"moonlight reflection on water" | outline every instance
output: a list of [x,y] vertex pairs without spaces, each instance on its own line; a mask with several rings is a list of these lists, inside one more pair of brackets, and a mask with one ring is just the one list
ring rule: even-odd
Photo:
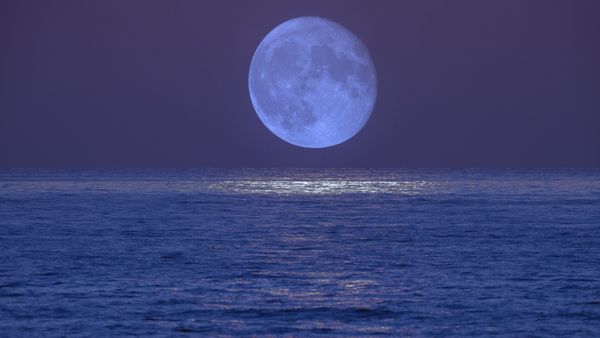
[[410,195],[417,194],[424,189],[430,189],[438,185],[437,183],[425,181],[356,181],[334,180],[314,180],[310,181],[294,180],[271,180],[267,181],[257,180],[242,180],[238,181],[226,181],[211,185],[211,189],[239,194],[275,194],[298,195],[324,195],[347,194],[383,193],[404,194]]

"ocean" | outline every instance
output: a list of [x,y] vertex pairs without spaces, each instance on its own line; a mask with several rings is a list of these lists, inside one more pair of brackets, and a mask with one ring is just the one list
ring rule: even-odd
[[0,337],[117,336],[373,336],[600,336],[600,169],[457,170],[443,169],[209,169],[187,170],[43,170],[0,170]]

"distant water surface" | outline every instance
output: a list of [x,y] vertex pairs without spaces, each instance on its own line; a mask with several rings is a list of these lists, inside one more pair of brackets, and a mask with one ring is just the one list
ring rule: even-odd
[[600,170],[411,170],[208,169],[157,171],[145,170],[79,171],[0,170],[0,336],[98,336],[249,335],[430,336],[600,336]]

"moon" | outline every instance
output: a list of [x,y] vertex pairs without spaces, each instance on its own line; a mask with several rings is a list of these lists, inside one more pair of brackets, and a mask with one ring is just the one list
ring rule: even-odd
[[284,22],[267,34],[254,53],[250,67],[248,83],[251,100],[258,117],[269,130],[283,140],[297,146],[309,148],[322,148],[337,145],[351,138],[362,129],[370,117],[376,100],[377,92],[376,71],[367,47],[350,31],[338,23],[319,17],[299,17]]

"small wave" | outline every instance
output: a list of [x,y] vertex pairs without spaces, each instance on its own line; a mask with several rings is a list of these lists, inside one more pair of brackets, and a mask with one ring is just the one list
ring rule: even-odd
[[297,308],[269,309],[259,308],[235,309],[227,310],[228,314],[232,314],[246,317],[291,317],[314,318],[330,317],[339,318],[381,318],[387,318],[395,316],[395,312],[385,307],[376,307],[372,308],[368,307],[349,307],[345,308],[327,307],[317,307],[309,308],[299,307]]

